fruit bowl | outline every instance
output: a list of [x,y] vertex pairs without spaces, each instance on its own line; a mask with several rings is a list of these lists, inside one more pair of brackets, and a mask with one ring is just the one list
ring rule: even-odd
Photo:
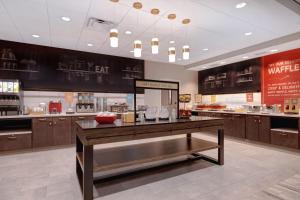
[[110,124],[114,123],[115,119],[116,121],[117,116],[115,114],[111,113],[99,113],[95,118],[96,121],[100,124]]

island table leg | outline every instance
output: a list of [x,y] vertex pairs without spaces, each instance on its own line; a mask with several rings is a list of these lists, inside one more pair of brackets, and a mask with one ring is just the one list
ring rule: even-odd
[[222,129],[218,129],[218,146],[219,144],[218,153],[218,164],[220,165],[224,165],[224,130]]
[[88,145],[90,146],[84,146],[83,151],[83,187],[82,185],[83,199],[86,200],[92,200],[93,198],[93,145]]

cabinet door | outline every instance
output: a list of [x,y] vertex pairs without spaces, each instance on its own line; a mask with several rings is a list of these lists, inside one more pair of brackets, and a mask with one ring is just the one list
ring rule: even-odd
[[246,138],[246,121],[245,116],[241,115],[233,115],[233,128],[232,133],[233,131],[233,136],[241,138]]
[[233,130],[234,132],[233,125],[234,127],[233,123],[233,119],[231,114],[223,114],[222,116],[224,119],[224,133],[225,135],[234,136]]
[[53,145],[64,145],[71,144],[71,117],[57,117],[53,118]]
[[267,143],[270,143],[270,137],[271,139],[270,132],[270,117],[267,117],[261,116],[258,122],[259,122],[259,141]]
[[45,118],[34,118],[32,121],[33,142],[33,147],[44,147],[53,145],[53,124],[52,119],[51,117],[47,117]]
[[246,119],[246,138],[250,140],[254,140],[258,141],[259,139],[259,122],[258,124],[259,117],[257,116],[247,116]]

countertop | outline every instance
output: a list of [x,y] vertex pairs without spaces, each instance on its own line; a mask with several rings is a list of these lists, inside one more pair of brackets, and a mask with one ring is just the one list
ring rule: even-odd
[[292,114],[276,113],[261,113],[255,112],[253,113],[249,112],[251,113],[245,112],[238,112],[222,111],[218,111],[202,110],[191,110],[194,112],[206,112],[215,113],[232,114],[236,114],[247,115],[264,116],[268,116],[272,117],[270,116],[281,117],[289,117],[300,118],[300,115],[298,114]]
[[218,118],[201,116],[193,116],[189,118],[191,119],[178,119],[166,120],[148,121],[132,123],[125,123],[121,121],[123,120],[117,120],[112,124],[99,124],[94,120],[85,120],[76,122],[79,126],[80,128],[84,130],[97,129],[111,128],[126,127],[140,126],[147,125],[155,125],[166,124],[183,123],[190,122],[209,121],[220,121],[220,123],[223,123],[223,119],[222,118]]
[[90,116],[97,115],[97,113],[78,113],[70,114],[63,113],[59,114],[49,114],[33,115],[18,115],[4,116],[0,116],[0,119],[11,119],[28,118],[35,118],[52,117],[70,117],[75,116],[73,117],[80,116]]

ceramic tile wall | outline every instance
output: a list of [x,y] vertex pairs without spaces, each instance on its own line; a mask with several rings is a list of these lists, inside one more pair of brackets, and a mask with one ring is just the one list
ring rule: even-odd
[[[257,93],[253,93],[253,103],[247,103],[246,98],[246,93],[230,94],[228,94],[216,95],[216,103],[218,103],[235,106],[243,105],[247,104],[246,105],[250,104],[251,105],[260,105],[261,103],[261,93],[259,92]],[[211,95],[205,95],[203,96],[202,97],[202,102],[206,104],[210,104],[211,102]]]
[[[64,112],[68,107],[64,99],[64,92],[58,92],[38,91],[24,91],[24,105],[27,106],[31,107],[38,106],[40,102],[47,103],[47,104],[51,101],[60,101],[62,102],[63,110]],[[127,94],[104,93],[94,93],[95,98],[96,97],[107,97],[108,99],[108,105],[111,105],[117,103],[126,103],[127,95]],[[144,95],[138,95],[137,98],[137,104],[139,105],[143,105],[144,103]],[[72,107],[75,108],[77,97],[77,93],[74,93],[74,101]]]

